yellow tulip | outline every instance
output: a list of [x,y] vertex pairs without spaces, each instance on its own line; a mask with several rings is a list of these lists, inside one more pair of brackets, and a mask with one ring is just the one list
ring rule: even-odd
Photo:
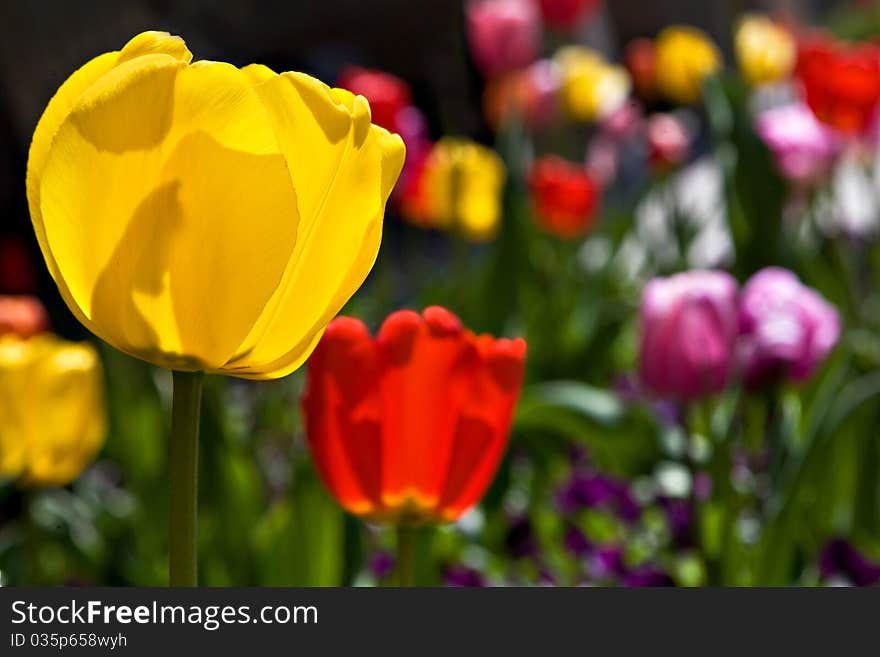
[[701,99],[703,82],[721,68],[722,60],[720,52],[708,36],[701,30],[687,26],[672,26],[663,30],[656,39],[656,55],[657,85],[660,92],[670,101],[685,104],[695,103]]
[[425,164],[423,185],[426,222],[433,227],[458,229],[469,239],[480,241],[491,239],[498,232],[501,216],[501,196],[506,174],[504,165],[499,156],[491,149],[468,140],[452,138],[442,138],[433,147]]
[[609,64],[597,51],[581,46],[570,46],[559,49],[554,58],[562,72],[561,103],[569,118],[581,122],[592,122],[606,117],[622,106],[629,96],[631,89],[631,80],[625,68]]
[[89,343],[69,343],[49,334],[43,334],[27,339],[7,334],[0,339],[0,476],[17,478],[24,485],[43,486],[64,485],[75,479],[97,454],[104,442],[107,428],[104,401],[102,370],[96,350]]
[[308,357],[329,321],[364,281],[380,245],[384,205],[405,160],[402,139],[372,124],[367,100],[298,72],[277,73],[256,64],[240,69],[221,62],[195,61],[181,38],[158,32],[144,32],[116,51],[95,57],[67,79],[49,103],[35,130],[28,160],[27,192],[32,220],[46,263],[72,313],[93,333],[120,350],[170,370],[214,372],[255,379],[277,378],[292,372]]
[[754,14],[747,14],[740,22],[735,34],[735,49],[740,69],[746,81],[755,86],[777,82],[787,78],[793,70],[796,59],[796,43],[791,33],[764,15]]

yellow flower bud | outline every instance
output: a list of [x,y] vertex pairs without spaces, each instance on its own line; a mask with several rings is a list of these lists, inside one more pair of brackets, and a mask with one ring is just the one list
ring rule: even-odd
[[73,73],[50,101],[34,133],[28,160],[27,191],[32,221],[48,268],[69,308],[89,330],[118,349],[167,369],[215,372],[255,379],[280,378],[297,368],[314,348],[326,325],[362,283],[377,256],[385,204],[402,166],[405,150],[401,139],[372,124],[367,100],[298,72],[277,74],[258,64],[240,69],[222,62],[195,61],[181,38],[150,31],[133,38],[122,50],[101,54]]
[[668,100],[683,104],[690,104],[698,102],[702,95],[703,81],[721,69],[722,60],[719,50],[707,35],[699,29],[687,26],[672,26],[663,30],[656,39],[656,69],[658,89]]
[[792,73],[796,59],[796,43],[791,33],[764,15],[754,14],[747,14],[740,22],[735,34],[735,47],[738,63],[743,76],[751,85],[759,85],[777,82],[786,78]]
[[628,99],[631,88],[631,80],[625,68],[609,64],[598,52],[582,46],[568,46],[559,50],[554,58],[562,72],[561,103],[568,117],[578,122],[591,122],[602,119],[617,110]]
[[0,338],[0,476],[16,478],[25,485],[40,486],[64,485],[75,479],[94,458],[104,443],[107,427],[102,372],[99,357],[90,343],[70,343],[50,334],[42,334],[28,339],[7,335]]

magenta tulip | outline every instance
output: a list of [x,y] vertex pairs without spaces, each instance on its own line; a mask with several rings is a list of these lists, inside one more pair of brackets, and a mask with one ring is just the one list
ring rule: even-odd
[[740,341],[739,350],[744,379],[747,385],[754,387],[780,381],[787,376],[798,381],[806,380],[825,359],[839,339],[841,327],[838,311],[814,290],[803,285],[793,273],[782,268],[770,267],[762,270],[753,276],[744,287],[740,307]]
[[471,0],[466,7],[466,17],[468,37],[473,58],[477,66],[487,77],[522,68],[535,60],[540,52],[542,30],[541,19],[538,9],[532,0]]
[[773,155],[778,169],[783,176],[792,182],[800,184],[809,184],[817,181],[829,171],[834,160],[841,150],[841,139],[833,129],[820,122],[805,104],[794,104],[770,109],[760,114],[756,121],[756,130]]
[[737,334],[737,283],[729,274],[719,271],[695,270],[663,278],[654,278],[644,289],[641,304],[640,364],[642,381],[647,389],[658,395],[686,401],[717,393],[724,389],[732,375]]

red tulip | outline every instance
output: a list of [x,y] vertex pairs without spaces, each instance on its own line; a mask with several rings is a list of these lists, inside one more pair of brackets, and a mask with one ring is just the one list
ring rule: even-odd
[[22,338],[27,338],[47,330],[49,326],[48,317],[42,303],[33,296],[0,296],[0,335],[11,333],[15,334]]
[[374,520],[404,524],[453,521],[478,502],[491,481],[503,453],[523,376],[526,345],[522,339],[509,340],[475,335],[464,329],[456,316],[441,307],[429,307],[421,314],[406,310],[390,314],[374,339],[360,320],[342,316],[331,322],[309,362],[303,405],[308,442],[320,476],[341,505],[351,513]]
[[806,102],[819,119],[844,133],[851,134],[866,132],[875,118],[880,100],[880,47],[874,44],[846,44],[835,41],[830,37],[821,35],[808,38],[800,44],[796,73],[801,82]]
[[337,80],[337,86],[363,96],[369,101],[373,123],[385,128],[390,131],[400,134],[399,113],[412,103],[411,92],[406,82],[396,76],[382,71],[357,67],[349,67],[342,71]]
[[601,4],[600,0],[540,0],[540,5],[542,16],[549,25],[563,29],[570,29],[577,26],[587,14],[592,14]]
[[534,208],[539,225],[547,231],[560,237],[569,238],[581,235],[591,228],[600,201],[601,191],[593,177],[580,165],[565,160],[556,156],[545,156],[536,161],[529,174],[529,183]]

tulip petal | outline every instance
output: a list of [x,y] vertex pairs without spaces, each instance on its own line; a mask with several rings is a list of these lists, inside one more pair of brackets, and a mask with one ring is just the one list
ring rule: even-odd
[[[36,349],[28,349],[28,342],[9,335],[0,338],[0,427],[0,477],[11,478],[18,477],[26,466],[28,454],[27,447],[31,440],[31,420],[41,411],[35,403],[35,395],[21,393],[25,388],[22,383],[34,365]],[[41,338],[35,338],[29,343],[36,346]]]
[[504,451],[523,376],[526,347],[524,340],[497,340],[484,336],[476,341],[483,363],[466,398],[455,432],[453,452],[439,505],[441,516],[446,520],[453,520],[457,518],[480,499],[494,476]]
[[228,365],[227,373],[258,378],[289,372],[303,360],[320,331],[362,283],[375,260],[379,246],[384,205],[403,164],[404,148],[400,138],[370,124],[369,108],[365,100],[342,90],[332,89],[305,74],[285,73],[255,87],[262,99],[286,159],[296,191],[301,224],[296,246],[277,292],[248,337],[239,348],[239,356]]
[[103,412],[103,388],[100,364],[94,348],[86,343],[60,343],[54,347],[50,356],[41,362],[30,382],[30,390],[41,390],[43,405],[40,421],[41,430],[36,436],[37,444],[33,446],[27,469],[23,477],[23,482],[38,485],[65,485],[74,479],[92,461],[103,444],[107,432],[106,418]]
[[142,56],[153,54],[163,54],[168,55],[184,63],[190,63],[192,59],[192,54],[181,37],[160,31],[145,31],[130,39],[119,54],[119,63]]
[[253,325],[277,287],[296,241],[296,200],[284,160],[251,81],[234,66],[202,61],[189,66],[167,54],[146,54],[124,62],[100,78],[82,96],[57,133],[42,180],[40,204],[48,246],[70,291],[69,303],[89,319],[96,334],[123,351],[167,368],[215,370],[227,362]]
[[471,389],[479,362],[477,351],[456,316],[441,308],[433,307],[425,310],[423,316],[407,311],[396,312],[385,321],[376,339],[382,364],[381,393],[383,406],[382,493],[384,505],[395,508],[413,506],[415,512],[434,508],[439,500],[452,453],[452,441],[460,409]]
[[114,67],[118,58],[118,52],[109,52],[101,55],[91,60],[71,75],[61,86],[49,102],[34,131],[28,158],[26,183],[27,195],[30,213],[36,236],[50,273],[56,282],[63,297],[80,322],[94,332],[92,324],[74,303],[47,243],[40,205],[40,185],[55,135],[83,92],[99,78]]
[[381,507],[380,491],[381,479],[381,429],[378,393],[375,383],[378,365],[375,346],[365,325],[358,320],[341,316],[329,325],[323,340],[310,361],[307,387],[303,400],[309,445],[320,474],[329,489],[345,508],[352,513],[361,515],[373,513]]

